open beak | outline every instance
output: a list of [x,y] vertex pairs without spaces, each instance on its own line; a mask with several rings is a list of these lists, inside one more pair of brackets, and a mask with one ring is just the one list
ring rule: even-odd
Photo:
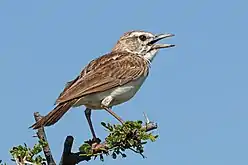
[[173,44],[161,44],[157,43],[158,41],[163,39],[165,38],[169,38],[175,36],[174,34],[169,34],[169,33],[167,34],[160,34],[155,36],[155,38],[148,44],[152,44],[152,46],[153,44],[152,49],[155,49],[168,48],[176,46]]

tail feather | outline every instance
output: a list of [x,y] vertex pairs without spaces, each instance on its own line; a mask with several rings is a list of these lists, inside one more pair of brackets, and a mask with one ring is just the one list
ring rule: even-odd
[[68,102],[57,105],[54,109],[45,116],[43,117],[38,121],[31,126],[30,127],[30,128],[37,129],[44,126],[49,126],[54,124],[67,112],[76,101],[77,100],[71,100],[73,101],[68,101]]

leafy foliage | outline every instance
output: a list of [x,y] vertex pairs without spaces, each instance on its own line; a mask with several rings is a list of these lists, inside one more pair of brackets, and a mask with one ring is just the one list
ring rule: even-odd
[[[155,123],[147,121],[148,123],[142,125],[142,121],[128,121],[121,125],[120,124],[112,125],[111,124],[102,122],[102,126],[108,131],[109,135],[106,137],[104,142],[102,144],[100,139],[84,141],[86,142],[79,148],[80,155],[85,157],[81,160],[89,161],[92,157],[96,158],[99,156],[101,161],[104,161],[104,155],[111,155],[114,160],[120,155],[123,159],[127,156],[125,152],[126,150],[130,150],[143,156],[143,159],[145,156],[143,155],[144,151],[144,146],[149,140],[153,142],[157,139],[158,135],[154,135],[148,132],[157,128],[157,126],[151,125]],[[11,160],[16,162],[16,164],[31,164],[42,165],[46,164],[46,159],[40,155],[43,148],[49,144],[45,141],[39,139],[39,142],[32,147],[34,148],[29,148],[26,144],[13,147],[10,151],[13,159]],[[0,165],[6,165],[6,163],[3,163],[0,159]],[[78,157],[77,153],[74,154]]]
[[46,159],[41,156],[40,154],[42,150],[42,147],[47,145],[47,143],[43,141],[40,140],[38,143],[33,146],[33,148],[29,148],[24,142],[24,145],[20,145],[13,147],[10,151],[11,154],[13,158],[13,159],[11,160],[20,162],[24,163],[27,162],[34,163],[38,165],[42,165]]
[[106,138],[103,147],[97,148],[97,152],[94,151],[94,148],[92,148],[92,142],[88,141],[85,142],[79,149],[81,152],[86,153],[82,155],[85,156],[95,156],[100,155],[100,160],[104,161],[103,157],[103,153],[107,155],[111,154],[112,158],[116,159],[118,155],[120,155],[124,158],[126,157],[125,150],[129,149],[135,152],[136,153],[138,153],[144,157],[143,153],[144,151],[144,144],[146,144],[148,140],[154,142],[158,136],[159,135],[154,135],[151,133],[146,132],[146,128],[142,125],[142,121],[128,121],[121,125],[112,125],[108,123],[107,124],[103,122],[101,123],[104,128],[109,132],[109,134]]

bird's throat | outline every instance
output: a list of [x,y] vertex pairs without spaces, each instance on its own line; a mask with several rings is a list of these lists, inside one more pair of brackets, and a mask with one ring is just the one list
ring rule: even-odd
[[150,51],[143,56],[143,57],[151,62],[152,62],[156,55],[158,51],[159,50],[154,49]]

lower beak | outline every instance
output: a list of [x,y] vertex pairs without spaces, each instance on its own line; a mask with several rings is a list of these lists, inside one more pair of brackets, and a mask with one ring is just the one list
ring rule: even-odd
[[151,47],[154,49],[168,48],[176,46],[173,44],[160,44],[155,42],[159,42],[157,41],[161,40],[165,38],[169,38],[174,36],[176,35],[172,34],[168,33],[169,34],[162,34],[156,35],[154,39],[149,43],[154,45]]

